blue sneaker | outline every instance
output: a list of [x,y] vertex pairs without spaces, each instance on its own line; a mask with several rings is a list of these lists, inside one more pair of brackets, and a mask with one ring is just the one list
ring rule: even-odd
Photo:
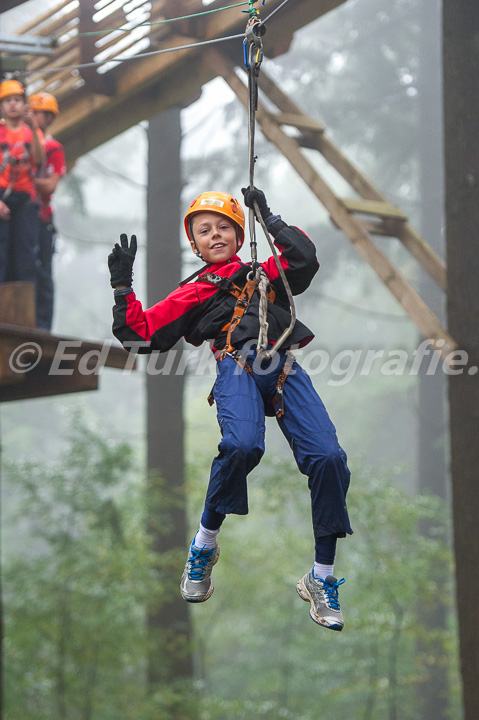
[[214,590],[213,580],[211,576],[213,566],[218,562],[220,550],[218,545],[211,549],[205,548],[199,549],[192,543],[190,547],[187,560],[180,584],[180,591],[183,599],[189,602],[198,603],[206,601],[212,594]]
[[296,588],[298,593],[303,600],[311,602],[310,615],[314,622],[322,626],[334,630],[339,631],[343,630],[344,622],[339,603],[338,594],[338,587],[345,582],[344,578],[338,581],[335,577],[330,575],[323,579],[315,578],[311,571],[304,576],[297,584]]

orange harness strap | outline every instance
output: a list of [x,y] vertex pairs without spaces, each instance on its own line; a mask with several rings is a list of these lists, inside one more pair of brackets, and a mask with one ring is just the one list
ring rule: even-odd
[[223,331],[227,330],[227,336],[225,346],[221,352],[219,358],[221,361],[229,353],[233,352],[235,348],[231,343],[231,337],[234,330],[240,322],[250,304],[252,296],[257,287],[257,282],[253,279],[248,280],[237,300],[231,321],[222,328]]
[[[230,278],[225,277],[212,273],[205,273],[200,276],[196,282],[207,282],[217,287],[230,293],[237,299],[231,320],[221,330],[227,332],[226,344],[219,356],[220,360],[224,359],[225,355],[234,351],[234,347],[231,343],[231,336],[234,330],[240,322],[249,306],[254,293],[258,286],[258,282],[254,279],[248,280],[242,289],[233,283]],[[275,292],[273,288],[269,288],[267,295],[268,301],[273,303],[275,299]]]
[[[241,321],[249,306],[254,293],[258,286],[258,282],[254,279],[248,280],[242,290],[229,279],[213,273],[206,273],[201,275],[197,282],[205,281],[234,295],[237,299],[231,320],[221,329],[228,332],[225,344],[218,357],[219,363],[229,354],[251,377],[253,374],[252,367],[241,354],[237,352],[231,341],[232,333]],[[284,403],[283,390],[286,379],[296,358],[288,349],[284,365],[278,377],[275,393],[272,400],[273,408],[278,401],[277,418],[284,416]],[[268,302],[274,303],[275,298],[275,289],[270,288],[267,293]],[[210,406],[214,405],[214,385],[207,399]]]

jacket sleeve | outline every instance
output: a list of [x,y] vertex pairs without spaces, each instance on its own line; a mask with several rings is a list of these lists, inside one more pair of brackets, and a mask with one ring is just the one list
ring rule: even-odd
[[[296,227],[286,225],[278,233],[274,241],[276,246],[280,252],[279,259],[293,295],[297,295],[305,291],[309,286],[320,265],[317,260],[315,246],[305,233]],[[285,294],[283,284],[274,258],[272,255],[262,266],[276,291]]]
[[200,302],[194,284],[188,284],[175,290],[164,299],[148,309],[144,310],[141,303],[136,297],[134,290],[115,292],[115,304],[113,308],[113,333],[126,349],[138,353],[150,353],[154,351],[166,352],[174,346],[176,342],[182,338],[197,321],[200,313]]

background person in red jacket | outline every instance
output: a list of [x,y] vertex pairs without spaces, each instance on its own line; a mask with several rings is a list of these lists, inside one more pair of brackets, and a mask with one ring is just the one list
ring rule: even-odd
[[36,256],[39,229],[38,216],[38,207],[34,181],[37,166],[41,164],[44,157],[43,136],[33,112],[26,103],[23,85],[15,80],[6,80],[0,84],[0,112],[4,121],[0,126],[0,282],[11,281],[23,281],[36,282]]
[[39,126],[45,135],[45,157],[36,175],[35,184],[39,202],[39,210],[40,228],[37,259],[37,281],[36,292],[37,326],[47,330],[51,330],[54,304],[54,288],[52,263],[55,249],[55,231],[51,199],[60,179],[66,172],[65,157],[62,144],[48,132],[50,126],[59,114],[59,109],[56,97],[43,91],[28,98],[29,105],[36,117]]
[[[144,310],[132,290],[132,268],[136,250],[136,237],[121,236],[108,260],[115,297],[113,332],[125,346],[141,352],[167,351],[182,337],[195,346],[210,339],[217,361],[217,378],[213,391],[222,438],[212,465],[204,509],[199,528],[191,544],[180,586],[181,595],[188,602],[205,602],[213,592],[212,569],[219,557],[217,536],[226,515],[232,513],[243,515],[248,513],[247,476],[259,462],[264,452],[265,416],[274,416],[291,447],[300,472],[307,476],[311,499],[315,552],[314,567],[297,583],[297,591],[305,601],[310,601],[310,617],[321,626],[340,631],[344,624],[338,597],[339,581],[332,575],[337,538],[352,533],[345,501],[350,479],[346,456],[339,444],[334,427],[306,372],[292,358],[289,348],[306,345],[314,334],[298,320],[283,348],[263,364],[256,353],[260,327],[258,290],[248,292],[252,263],[243,263],[237,254],[244,241],[245,215],[238,201],[228,193],[206,192],[193,201],[185,217],[185,228],[193,250],[207,265],[152,308]],[[302,231],[283,222],[280,216],[271,213],[263,193],[256,189],[243,189],[246,205],[252,208],[255,199],[267,228],[280,252],[280,261],[292,293],[299,294],[307,289],[319,267],[314,245]],[[273,256],[260,265],[269,283],[267,314],[268,343],[271,348],[291,321],[289,301],[275,261]]]

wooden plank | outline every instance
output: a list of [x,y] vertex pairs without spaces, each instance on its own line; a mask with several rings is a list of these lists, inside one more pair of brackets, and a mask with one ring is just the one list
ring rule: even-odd
[[358,218],[359,221],[362,228],[372,235],[385,236],[395,238],[397,237],[397,223],[394,221],[385,222],[384,220],[374,221],[370,219]]
[[0,323],[7,323],[29,328],[35,328],[36,324],[35,297],[34,283],[24,282],[9,282],[0,284]]
[[402,220],[406,221],[407,217],[401,209],[387,202],[348,198],[341,198],[340,201],[347,210],[352,213],[359,213],[376,216],[382,218]]
[[[382,281],[406,311],[425,338],[435,341],[446,341],[440,353],[445,357],[457,345],[435,315],[382,251],[375,245],[369,234],[361,225],[355,216],[348,212],[321,176],[302,153],[296,140],[286,135],[259,102],[256,117],[264,136],[278,148],[329,212],[333,221],[348,237],[357,251],[375,271]],[[234,71],[234,65],[214,50],[210,50],[208,55],[245,107],[247,107],[247,90]]]
[[16,372],[10,361],[12,355],[18,347],[18,343],[14,340],[10,339],[2,339],[0,347],[0,384],[21,382],[25,379],[25,374]]
[[67,31],[66,26],[70,24],[69,30],[75,26],[74,24],[78,17],[78,8],[76,8],[67,13],[60,15],[55,19],[46,24],[42,24],[38,29],[31,33],[36,36],[49,37],[55,36],[57,34],[62,34]]
[[103,367],[136,369],[136,362],[123,348],[110,345],[110,341],[99,343],[55,336],[35,329],[0,323],[0,402],[93,390],[98,389],[99,375]]
[[[62,0],[62,2],[52,8],[50,8],[41,14],[32,19],[30,22],[22,26],[18,30],[16,34],[36,34],[31,31],[36,28],[53,16],[56,13],[60,11],[68,5],[70,4],[71,0]],[[17,4],[21,4],[19,1]],[[25,0],[20,0],[23,2]]]
[[295,127],[301,130],[317,132],[321,133],[325,131],[324,126],[314,119],[305,115],[302,113],[297,114],[295,113],[272,113],[271,117],[277,121],[281,125],[285,125]]
[[55,335],[33,328],[28,328],[4,323],[0,323],[0,342],[11,341],[19,345],[26,342],[38,344],[43,358],[49,361],[54,357],[57,352],[74,353],[80,358],[91,352],[100,353],[108,345],[108,352],[104,351],[104,356],[102,355],[102,366],[120,369],[131,365],[131,359],[129,353],[121,347],[113,344],[109,339],[102,343]]

